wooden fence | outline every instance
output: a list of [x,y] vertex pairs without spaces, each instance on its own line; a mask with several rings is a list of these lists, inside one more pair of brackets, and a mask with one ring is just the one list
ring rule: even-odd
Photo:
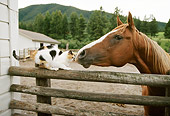
[[[10,104],[10,109],[18,109],[31,111],[38,112],[38,116],[51,116],[52,114],[65,115],[72,115],[76,116],[85,115],[89,115],[104,116],[102,115],[109,116],[115,116],[116,114],[109,112],[98,111],[80,110],[75,109],[66,107],[59,107],[51,105],[51,97],[65,98],[72,99],[101,102],[114,103],[128,104],[139,105],[162,106],[166,106],[165,116],[169,116],[170,99],[169,94],[170,76],[166,75],[137,74],[123,73],[114,72],[96,71],[65,71],[67,70],[52,71],[43,69],[33,68],[11,67],[9,69],[9,75],[14,76],[18,76],[31,77],[36,78],[36,82],[37,86],[19,85],[15,84],[11,85],[10,92],[17,92],[30,94],[37,95],[37,103],[30,103],[16,100],[12,100]],[[66,80],[87,81],[97,82],[114,83],[128,84],[139,85],[143,85],[159,87],[166,87],[166,97],[152,96],[146,96],[121,94],[101,93],[84,92],[72,90],[57,89],[51,88],[50,79],[62,79]]]

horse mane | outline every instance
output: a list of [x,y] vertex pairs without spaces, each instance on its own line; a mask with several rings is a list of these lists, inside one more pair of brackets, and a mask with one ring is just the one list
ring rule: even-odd
[[[162,74],[166,74],[166,73],[170,68],[170,58],[169,54],[164,51],[157,43],[157,42],[154,41],[149,38],[149,37],[142,33],[138,31],[137,32],[141,35],[140,37],[144,40],[145,50],[146,59],[149,60],[151,56],[153,60],[152,59],[153,63],[153,68],[157,73]],[[151,53],[150,51],[151,48]]]
[[[148,62],[151,57],[152,57],[153,61],[152,59],[153,69],[159,74],[166,74],[167,71],[170,70],[170,58],[169,54],[164,51],[157,43],[158,42],[156,42],[152,40],[147,36],[141,32],[139,32],[135,27],[135,31],[134,29],[136,36],[134,41],[133,41],[135,46],[140,46],[138,42],[140,38],[141,39],[145,40],[144,41],[144,43],[145,55]],[[121,25],[115,28],[115,29],[119,29],[122,33],[125,31],[128,26],[128,24],[124,24],[122,25]],[[151,50],[153,52],[150,52],[150,48]]]

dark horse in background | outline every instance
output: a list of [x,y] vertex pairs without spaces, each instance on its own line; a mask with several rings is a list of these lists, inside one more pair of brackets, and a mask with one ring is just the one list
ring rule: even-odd
[[[90,67],[90,65],[105,66],[113,66],[120,67],[128,63],[135,65],[140,72],[140,73],[153,74],[166,74],[166,73],[170,67],[170,56],[155,42],[142,33],[137,30],[134,24],[131,13],[129,13],[127,20],[127,24],[123,24],[120,20],[118,16],[117,19],[117,27],[97,40],[87,45],[80,49],[76,57],[76,61],[82,65],[86,68]],[[142,86],[142,95],[157,96],[165,96],[165,88],[161,88],[148,86]],[[164,116],[165,112],[164,114],[165,109],[164,107],[144,106],[145,114],[145,116],[151,115],[152,116]]]

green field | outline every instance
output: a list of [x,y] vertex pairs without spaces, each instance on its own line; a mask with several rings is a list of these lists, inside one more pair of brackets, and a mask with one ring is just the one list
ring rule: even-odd
[[165,51],[170,52],[170,39],[165,38],[164,36],[164,32],[160,32],[156,35],[158,36],[152,37],[150,37],[150,38],[158,43]]

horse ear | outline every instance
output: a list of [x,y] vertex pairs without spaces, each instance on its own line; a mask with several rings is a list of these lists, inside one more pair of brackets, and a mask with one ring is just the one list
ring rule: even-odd
[[117,17],[117,26],[118,26],[123,24],[118,15]]
[[129,12],[127,21],[129,25],[129,27],[133,28],[135,26],[134,23],[132,16],[133,15]]

